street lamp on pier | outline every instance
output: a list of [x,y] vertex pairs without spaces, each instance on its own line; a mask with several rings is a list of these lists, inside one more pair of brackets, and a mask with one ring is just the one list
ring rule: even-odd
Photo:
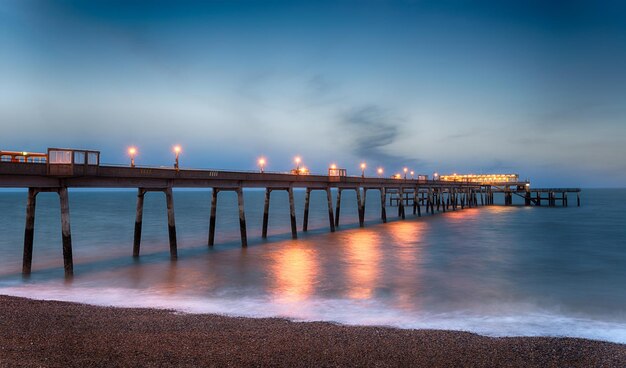
[[175,153],[175,168],[178,172],[179,168],[179,155],[181,151],[181,149],[180,145],[175,145],[173,149]]
[[130,165],[133,169],[135,166],[135,156],[137,152],[136,148],[135,147],[131,147],[128,149],[128,153],[131,159]]

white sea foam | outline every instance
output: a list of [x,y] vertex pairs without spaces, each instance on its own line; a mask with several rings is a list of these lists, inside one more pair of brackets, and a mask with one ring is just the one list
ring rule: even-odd
[[569,316],[524,305],[518,308],[510,305],[500,309],[508,312],[486,313],[477,313],[473,311],[459,311],[451,313],[418,312],[399,309],[374,300],[330,299],[314,298],[295,301],[257,297],[219,298],[167,294],[155,289],[142,289],[69,287],[30,285],[13,286],[5,284],[0,290],[1,294],[44,300],[70,301],[102,306],[170,309],[186,313],[208,313],[232,316],[257,317],[282,317],[296,321],[326,321],[352,325],[375,325],[411,329],[437,329],[466,331],[494,337],[515,336],[563,336],[585,338],[626,344],[626,323]]

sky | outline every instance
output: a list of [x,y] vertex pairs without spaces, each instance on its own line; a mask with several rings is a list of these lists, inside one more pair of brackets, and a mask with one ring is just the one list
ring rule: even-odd
[[381,166],[389,176],[407,167],[418,173],[516,173],[540,186],[624,187],[626,182],[626,2],[601,1],[235,1],[62,1],[4,0],[0,3],[0,149],[43,152],[49,147],[100,149],[102,163],[127,164],[127,147],[137,146],[137,165],[173,165],[172,146],[181,144],[181,167],[253,170],[260,155],[266,158],[268,171],[289,171],[297,154],[312,172],[324,173],[332,162],[358,175],[360,162],[366,162],[370,176]]

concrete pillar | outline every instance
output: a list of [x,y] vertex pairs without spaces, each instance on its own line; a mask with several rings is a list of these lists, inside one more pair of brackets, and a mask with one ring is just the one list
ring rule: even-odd
[[428,195],[430,202],[430,214],[433,215],[435,214],[435,205],[434,196],[434,192],[433,188],[429,188],[428,191]]
[[399,208],[399,214],[403,220],[404,219],[405,219],[404,199],[404,191],[403,187],[400,187],[399,192],[400,197]]
[[329,221],[330,230],[331,232],[335,232],[335,225],[333,213],[332,202],[332,197],[330,188],[326,188],[327,202]]
[[341,204],[341,198],[342,188],[338,188],[337,191],[337,199],[336,204],[335,219],[334,217],[335,222],[335,226],[338,227],[339,225],[340,212]]
[[308,229],[309,208],[310,200],[311,188],[306,188],[305,197],[304,213],[303,220],[303,230],[305,233]]
[[577,207],[580,207],[581,202],[580,199],[580,193],[577,193]]
[[23,259],[22,274],[26,276],[31,274],[34,235],[35,214],[36,208],[36,197],[38,193],[37,189],[33,188],[29,188],[28,191],[26,214],[26,219],[24,240]]
[[435,190],[436,202],[437,207],[437,211],[440,211],[441,203],[441,191],[439,188]]
[[387,221],[386,210],[386,189],[385,187],[381,187],[380,189],[381,201],[381,218],[383,223],[386,223]]
[[170,248],[170,256],[172,260],[177,259],[177,242],[174,209],[173,194],[171,186],[165,190],[167,206],[168,228]]
[[461,205],[461,209],[464,209],[465,205],[465,189],[463,189],[460,195],[461,195],[461,200],[460,198]]
[[143,211],[145,192],[142,188],[138,188],[137,200],[136,207],[136,217],[134,231],[133,253],[133,257],[138,257],[140,253],[140,248],[142,232],[142,223]]
[[446,212],[446,191],[442,188],[438,190],[442,191],[441,192],[441,208],[444,213]]
[[244,201],[243,191],[241,187],[237,187],[236,191],[238,203],[239,217],[240,230],[242,247],[247,247],[247,234],[245,214]]
[[290,187],[288,190],[289,200],[290,213],[291,225],[292,238],[297,240],[297,226],[296,222],[295,205],[294,201],[293,188]]
[[363,188],[363,195],[361,209],[362,215],[361,213],[362,221],[364,224],[365,214],[366,201],[367,193],[367,188]]
[[415,187],[413,193],[413,215],[416,215],[417,211],[417,204],[418,200],[417,197],[418,193],[418,189],[419,188]]
[[62,235],[62,241],[65,277],[69,277],[73,276],[73,268],[72,245],[71,238],[70,219],[69,204],[68,191],[66,187],[61,187],[58,191],[60,201],[61,213]]
[[355,187],[357,202],[359,225],[360,227],[364,227],[364,204],[362,200],[361,199],[361,188],[357,187],[356,189]]
[[271,193],[271,189],[267,188],[266,187],[265,194],[264,210],[263,215],[262,234],[262,238],[267,238],[268,225],[269,215],[270,199]]
[[208,246],[214,246],[215,229],[216,221],[216,213],[218,194],[219,190],[216,188],[212,188],[212,193],[211,206],[210,215]]

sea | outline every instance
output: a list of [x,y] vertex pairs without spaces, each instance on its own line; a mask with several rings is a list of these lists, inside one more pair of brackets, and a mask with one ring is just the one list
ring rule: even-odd
[[164,308],[187,313],[213,313],[231,316],[262,317],[282,317],[296,321],[326,321],[351,325],[372,325],[414,329],[439,329],[468,331],[489,336],[568,336],[626,343],[626,189],[583,189],[579,208],[574,195],[570,194],[569,207],[524,207],[522,198],[516,198],[513,206],[502,206],[503,198],[496,198],[496,205],[418,216],[407,206],[405,221],[397,217],[397,207],[387,207],[388,224],[380,221],[380,194],[368,190],[364,228],[359,228],[355,191],[343,191],[340,225],[335,233],[329,231],[326,195],[324,191],[312,191],[308,233],[302,231],[304,191],[295,190],[298,240],[291,239],[287,192],[273,192],[269,220],[269,237],[261,238],[264,191],[244,190],[249,247],[241,248],[236,194],[229,192],[219,193],[215,245],[207,246],[211,190],[174,190],[174,199],[178,241],[178,260],[170,260],[165,199],[163,193],[146,193],[140,258],[132,258],[136,190],[69,190],[75,277],[64,278],[59,203],[57,194],[41,193],[37,198],[32,274],[28,279],[21,276],[26,198],[26,191],[0,191],[0,294],[47,300],[61,300],[107,306]]

